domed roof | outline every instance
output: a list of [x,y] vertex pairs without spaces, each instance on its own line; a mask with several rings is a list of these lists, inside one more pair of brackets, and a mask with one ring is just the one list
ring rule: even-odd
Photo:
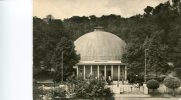
[[117,36],[111,33],[103,31],[104,30],[95,30],[95,31],[88,33],[80,37],[74,42],[75,46],[75,50],[77,51],[77,54],[80,54],[81,59],[79,60],[84,61],[100,61],[104,60],[105,61],[109,60],[113,61],[117,60],[121,60],[122,55],[125,49],[126,43],[121,39]]

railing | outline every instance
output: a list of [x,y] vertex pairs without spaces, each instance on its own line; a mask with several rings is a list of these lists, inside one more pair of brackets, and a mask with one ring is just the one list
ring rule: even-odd
[[144,93],[144,89],[143,86],[131,85],[108,85],[110,86],[106,86],[109,87],[112,91],[113,93],[126,94],[126,93],[131,94],[143,94]]

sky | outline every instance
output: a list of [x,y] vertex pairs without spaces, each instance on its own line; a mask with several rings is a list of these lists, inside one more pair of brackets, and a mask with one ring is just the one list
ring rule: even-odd
[[95,15],[98,17],[105,15],[115,14],[120,15],[123,17],[129,17],[138,14],[143,14],[144,12],[144,8],[146,8],[146,6],[150,6],[154,7],[161,3],[168,1],[169,0],[33,0],[33,16],[36,16],[40,18],[44,18],[49,14],[53,15],[56,19],[62,19],[69,18],[73,16],[86,16]]

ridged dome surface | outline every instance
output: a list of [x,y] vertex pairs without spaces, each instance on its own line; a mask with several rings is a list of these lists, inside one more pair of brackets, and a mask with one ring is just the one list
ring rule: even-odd
[[121,39],[117,36],[111,33],[103,31],[95,31],[88,33],[80,37],[74,42],[75,46],[75,50],[77,51],[77,54],[80,54],[81,59],[79,60],[84,61],[99,61],[106,60],[104,61],[113,60],[121,60],[121,58],[126,46],[126,43]]

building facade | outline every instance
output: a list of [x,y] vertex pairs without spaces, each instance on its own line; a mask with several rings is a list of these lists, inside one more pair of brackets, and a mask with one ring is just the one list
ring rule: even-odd
[[86,34],[80,37],[74,42],[75,46],[75,50],[77,51],[77,54],[80,54],[80,62],[73,67],[76,68],[76,73],[78,77],[83,77],[81,78],[86,79],[90,77],[90,76],[99,79],[106,79],[104,80],[110,79],[116,81],[127,80],[127,67],[125,63],[122,63],[121,59],[123,54],[125,51],[126,43],[121,39],[117,36],[109,32],[105,32],[103,28],[102,27],[98,27],[92,32],[86,33]]

